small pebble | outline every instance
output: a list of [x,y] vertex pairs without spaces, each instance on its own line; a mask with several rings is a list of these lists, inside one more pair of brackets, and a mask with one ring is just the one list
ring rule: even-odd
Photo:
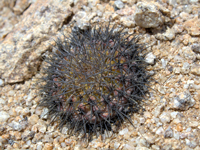
[[156,132],[156,134],[161,135],[165,134],[164,133],[164,131],[163,127],[159,127]]
[[117,149],[119,148],[120,144],[121,143],[115,142],[114,144],[114,148]]
[[3,86],[4,85],[4,81],[1,79],[0,80],[0,86]]
[[189,124],[189,126],[194,128],[198,126],[200,124],[196,121],[190,121]]
[[193,65],[191,68],[191,73],[195,75],[200,76],[200,65]]
[[119,130],[119,135],[123,135],[129,132],[128,128],[126,128],[124,129],[120,131]]
[[173,137],[173,132],[171,128],[171,126],[170,126],[166,129],[168,130],[165,130],[164,136],[165,138],[169,138]]
[[170,114],[166,112],[164,112],[160,115],[159,119],[160,117],[161,122],[167,124],[165,123],[169,123],[171,119],[170,118]]
[[122,2],[119,0],[118,0],[114,2],[115,6],[119,9],[122,9],[124,6],[123,2]]
[[10,115],[6,112],[4,111],[0,111],[0,121],[1,123],[5,122],[9,119]]
[[185,93],[180,93],[177,97],[173,98],[172,103],[172,108],[176,109],[177,110],[189,110],[187,109],[191,107],[196,103],[195,101],[192,97],[190,93],[188,92],[183,92]]
[[156,56],[152,54],[154,53],[151,52],[147,54],[145,58],[146,63],[151,64],[149,65],[153,65],[155,62],[155,60]]
[[194,140],[189,141],[191,140],[185,139],[186,143],[186,146],[187,144],[190,148],[194,148],[198,145],[197,144]]
[[39,118],[38,115],[33,114],[33,115],[29,117],[29,123],[33,125],[38,123]]

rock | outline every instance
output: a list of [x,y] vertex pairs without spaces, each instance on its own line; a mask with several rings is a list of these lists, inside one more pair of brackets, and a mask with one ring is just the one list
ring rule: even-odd
[[85,11],[79,11],[74,17],[76,21],[77,19],[77,23],[76,24],[79,29],[84,30],[88,29],[90,26],[90,25],[89,21],[97,15],[94,11],[92,14],[91,12],[89,16]]
[[199,36],[200,34],[200,27],[199,29],[200,25],[200,18],[199,20],[198,16],[195,17],[187,21],[183,24],[185,29],[187,30],[190,35],[195,36]]
[[14,121],[13,121],[8,125],[11,127],[15,130],[17,131],[21,131],[25,129],[27,124],[27,121],[18,122]]
[[138,145],[141,147],[149,147],[149,144],[146,139],[142,138],[140,138],[138,142]]
[[[54,42],[53,40],[50,41],[49,39],[53,39],[52,35],[57,33],[59,28],[61,28],[64,23],[72,16],[72,12],[68,3],[63,1],[61,2],[58,0],[46,0],[42,1],[37,1],[30,6],[23,14],[20,18],[24,18],[15,26],[11,33],[10,31],[0,45],[0,75],[3,80],[7,83],[12,83],[21,82],[32,77],[37,71],[42,62],[41,58],[41,54],[42,54],[50,48]],[[17,0],[23,3],[23,1]]]
[[197,3],[199,1],[197,0],[189,0],[191,4],[192,3]]
[[0,104],[6,104],[6,101],[4,99],[0,98]]
[[190,60],[195,61],[196,59],[196,54],[192,51],[191,47],[187,46],[184,46],[182,49],[184,57],[186,60]]
[[121,143],[115,142],[114,144],[114,148],[117,149],[119,148],[120,144]]
[[137,5],[137,6],[134,19],[135,19],[136,24],[141,27],[146,28],[155,28],[164,24],[165,20],[165,16],[164,18],[163,14],[168,14],[169,16],[169,10],[165,9],[160,5],[157,3],[138,2]]
[[181,12],[180,15],[180,16],[184,21],[188,19],[189,15],[189,14],[185,12]]
[[156,34],[156,36],[155,37],[160,40],[166,40],[164,41],[173,40],[175,37],[175,33],[174,29],[167,28],[166,32],[162,33],[163,34],[160,33]]
[[1,79],[0,80],[0,86],[3,86],[4,85],[4,81]]
[[163,104],[158,106],[154,109],[154,110],[152,114],[156,117],[158,117],[163,110],[165,106],[165,104]]
[[187,62],[186,61],[183,65],[182,69],[181,67],[181,72],[184,74],[188,74],[190,71],[190,64]]
[[9,96],[14,96],[15,92],[14,90],[10,90],[8,93]]
[[190,121],[189,124],[189,126],[194,128],[198,126],[200,124],[196,121]]
[[161,135],[165,134],[164,133],[164,131],[163,127],[159,127],[156,132],[156,134]]
[[194,148],[198,145],[197,144],[194,140],[191,141],[187,139],[185,139],[186,143],[186,146],[187,144],[190,148]]
[[140,124],[144,124],[145,122],[145,118],[141,117],[138,119],[140,120]]
[[143,134],[143,136],[146,140],[147,142],[151,144],[155,143],[156,137],[153,135],[149,133],[145,133],[147,134]]
[[155,54],[154,56],[152,52],[151,52],[149,53],[145,56],[145,60],[148,64],[152,65],[156,62],[154,62],[156,57]]
[[13,9],[15,14],[18,15],[23,13],[25,9],[27,9],[30,5],[30,1],[28,0],[17,0],[15,5]]
[[37,124],[39,119],[38,115],[33,114],[33,115],[29,117],[29,123],[32,125]]
[[169,4],[173,6],[177,4],[177,0],[169,0]]
[[162,64],[162,68],[164,68],[165,69],[167,65],[168,62],[166,62],[168,61],[162,58],[161,60]]
[[157,145],[153,145],[151,146],[153,150],[160,150],[160,147]]
[[45,119],[47,119],[48,115],[47,117],[48,110],[49,112],[48,108],[43,108],[42,112],[40,116],[40,118]]
[[180,33],[182,33],[184,29],[182,24],[174,24],[174,26],[172,28],[175,33],[175,34]]
[[10,115],[6,112],[4,111],[0,111],[0,121],[1,123],[5,122],[9,119]]
[[165,138],[169,138],[173,137],[173,132],[171,128],[171,126],[170,126],[166,129],[168,130],[165,130],[164,136]]
[[[135,27],[135,23],[130,17],[124,16],[126,17],[122,17],[120,18],[120,22],[122,22],[122,24],[126,27],[130,27],[128,28]],[[115,16],[115,18],[116,18],[116,17]]]
[[43,150],[53,150],[53,144],[47,143],[45,143]]
[[173,71],[175,74],[180,74],[181,70],[181,68],[179,67],[175,67],[174,66]]
[[176,97],[172,99],[172,107],[170,107],[176,110],[188,110],[188,108],[192,107],[196,103],[195,100],[194,100],[189,92],[183,92],[185,93],[181,93]]
[[192,128],[190,127],[186,129],[186,132],[191,132]]
[[170,113],[171,117],[175,119],[178,113],[179,112],[172,112]]
[[191,48],[194,52],[199,53],[200,53],[200,44],[194,43]]
[[119,135],[124,135],[129,132],[128,128],[126,128],[124,129],[120,131],[119,130]]
[[[19,20],[19,16],[16,16],[13,11],[13,7],[15,4],[15,1],[10,2],[12,1],[7,2],[10,3],[6,5],[5,3],[1,1],[0,10],[0,42],[4,40],[4,39],[8,34],[8,33],[12,31],[15,25],[16,24],[17,24],[20,19]],[[4,50],[6,47],[6,46],[2,46]],[[14,4],[12,4],[13,2],[14,2]]]
[[191,69],[191,73],[195,75],[200,76],[200,65],[199,65],[193,64],[195,65],[192,65]]
[[152,114],[150,112],[146,111],[144,113],[144,117],[147,119],[152,117]]
[[124,6],[123,2],[122,2],[119,0],[118,0],[114,2],[115,6],[119,9],[122,9]]
[[42,150],[43,146],[43,143],[41,142],[37,142],[36,146],[37,144],[37,150]]
[[170,114],[166,112],[164,112],[159,116],[161,117],[159,117],[162,123],[169,123],[171,119],[170,118]]

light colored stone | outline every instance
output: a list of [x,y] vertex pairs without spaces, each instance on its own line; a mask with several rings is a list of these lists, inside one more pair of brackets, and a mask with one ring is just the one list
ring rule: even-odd
[[187,62],[186,61],[183,65],[182,69],[181,67],[181,72],[184,74],[188,74],[190,71],[190,64]]
[[180,50],[182,50],[185,60],[190,60],[195,61],[196,59],[196,54],[192,51],[191,47],[187,46],[185,46]]
[[158,106],[154,109],[153,114],[156,118],[157,117],[158,117],[163,110],[165,106],[164,104]]
[[43,143],[42,142],[38,142],[37,145],[37,149],[35,150],[42,150],[43,146]]
[[7,121],[10,117],[10,116],[7,112],[3,111],[0,111],[0,122],[2,123]]
[[19,15],[24,12],[24,10],[28,8],[30,5],[30,1],[28,0],[17,0],[15,5],[13,9],[15,14],[18,15]]
[[167,138],[172,138],[173,136],[173,132],[171,128],[171,126],[170,126],[165,130],[164,135],[164,137]]
[[45,143],[43,150],[53,150],[53,144],[47,143]]
[[191,73],[195,75],[200,76],[200,65],[192,65],[191,69]]
[[124,135],[129,132],[128,128],[126,128],[124,129],[120,131],[119,130],[119,135]]
[[165,124],[170,122],[170,114],[166,112],[164,112],[159,116],[161,117],[159,117],[162,123],[166,123]]
[[171,117],[175,119],[177,116],[178,112],[172,112],[170,113]]
[[156,137],[153,135],[149,133],[145,133],[147,134],[143,134],[143,135],[147,142],[151,144],[155,143]]
[[6,104],[6,101],[2,98],[0,98],[0,104]]
[[142,27],[145,28],[155,28],[162,25],[165,21],[165,19],[161,12],[162,11],[166,13],[166,12],[170,12],[166,10],[161,9],[164,7],[162,7],[157,3],[138,2],[135,14],[135,21],[137,25]]
[[[59,0],[49,1],[46,0],[42,1],[36,1],[35,3],[31,3],[31,7],[28,8],[23,14],[22,20],[18,23],[15,23],[15,26],[13,30],[7,34],[5,38],[0,45],[0,72],[1,78],[7,83],[14,83],[21,82],[32,77],[38,70],[38,68],[41,64],[41,55],[51,47],[54,42],[49,40],[49,33],[56,34],[62,26],[67,19],[71,17],[72,13],[70,9],[69,2],[62,2],[62,4]],[[28,2],[30,5],[30,1],[26,0],[16,0],[15,11],[20,13],[24,11],[28,6],[24,3]],[[53,38],[51,34],[50,36],[51,40]]]
[[197,0],[189,0],[191,4],[192,3],[197,3],[199,1]]
[[200,44],[199,43],[197,44],[198,43],[194,43],[191,48],[194,52],[199,53],[200,53]]
[[161,60],[162,64],[162,67],[165,69],[167,65],[168,62],[166,62],[168,61],[162,58]]
[[38,123],[39,118],[38,115],[32,114],[34,115],[30,116],[28,120],[29,120],[29,123],[33,125]]
[[181,93],[176,97],[172,99],[172,108],[174,108],[176,110],[189,110],[187,109],[191,107],[194,106],[195,102],[195,100],[194,100],[189,92],[183,92],[185,93]]
[[21,123],[14,121],[13,121],[8,125],[11,127],[15,130],[17,131],[21,131],[26,128],[27,123],[25,122],[19,122]]
[[119,9],[122,9],[124,6],[123,2],[119,0],[117,0],[114,2],[115,6]]
[[200,124],[196,121],[190,121],[189,124],[189,126],[194,128],[198,126]]
[[145,58],[146,63],[151,64],[149,65],[153,65],[155,62],[155,60],[156,56],[152,54],[154,53],[151,52],[147,54]]
[[163,127],[159,127],[156,132],[156,134],[161,135],[165,134],[164,133],[164,131]]
[[119,148],[120,144],[121,143],[115,142],[114,144],[114,148],[117,149]]
[[166,40],[164,41],[173,40],[175,37],[175,33],[174,29],[167,28],[169,29],[165,30],[167,31],[163,33],[158,33],[155,37],[160,40]]
[[147,119],[152,117],[152,114],[150,112],[146,111],[144,113],[144,117]]
[[185,139],[186,145],[187,145],[191,148],[195,148],[197,145],[197,143],[193,140],[191,140]]
[[199,31],[200,24],[200,20],[197,16],[189,20],[184,23],[184,27],[188,32],[190,35],[195,36],[199,36],[200,34],[200,29]]
[[4,85],[4,81],[1,79],[0,80],[0,86],[3,86]]

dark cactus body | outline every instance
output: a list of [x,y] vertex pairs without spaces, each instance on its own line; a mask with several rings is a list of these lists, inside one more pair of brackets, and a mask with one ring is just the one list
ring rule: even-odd
[[78,133],[82,132],[91,135],[94,133],[99,133],[103,134],[105,130],[112,130],[113,125],[119,126],[125,118],[131,122],[130,116],[133,112],[137,112],[140,108],[141,102],[144,98],[148,88],[149,77],[146,72],[146,65],[143,56],[139,56],[144,49],[142,45],[138,43],[137,38],[133,35],[129,35],[124,31],[114,32],[115,28],[108,25],[103,28],[95,28],[85,31],[73,30],[69,37],[65,37],[64,43],[59,40],[58,39],[56,47],[57,51],[47,58],[48,65],[45,69],[46,77],[41,80],[45,83],[41,88],[43,95],[40,105],[49,108],[49,115],[53,121],[59,120],[59,127],[67,126],[71,133]]

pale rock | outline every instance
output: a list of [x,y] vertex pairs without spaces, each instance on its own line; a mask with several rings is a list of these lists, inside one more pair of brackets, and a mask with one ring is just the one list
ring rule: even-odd
[[0,111],[0,122],[2,123],[7,121],[10,117],[10,116],[7,112],[3,111]]
[[159,117],[162,123],[169,123],[171,119],[170,118],[170,114],[166,112],[164,112],[159,116],[161,117]]
[[155,60],[156,56],[152,54],[154,53],[151,52],[149,53],[145,56],[145,59],[146,63],[151,64],[149,65],[153,65],[155,62]]
[[156,132],[156,134],[161,135],[165,134],[164,133],[164,131],[163,127],[159,127]]
[[124,129],[120,131],[119,130],[119,135],[124,135],[129,132],[128,128],[126,128]]
[[139,2],[138,1],[137,6],[134,19],[135,19],[136,24],[141,27],[146,28],[155,28],[162,25],[165,21],[165,17],[162,15],[169,13],[169,10],[163,9],[163,7],[157,3]]

